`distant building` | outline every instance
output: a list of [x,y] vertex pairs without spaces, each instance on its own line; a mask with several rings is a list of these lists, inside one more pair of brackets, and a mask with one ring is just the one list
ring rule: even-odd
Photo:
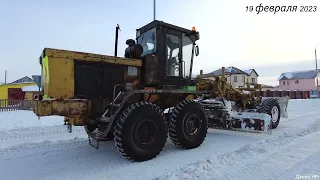
[[258,83],[257,79],[259,75],[258,74],[254,69],[250,69],[248,70],[244,70],[249,76],[247,78],[247,82],[249,82],[251,84],[256,84]]
[[[242,70],[238,68],[231,66],[226,68],[225,69],[225,74],[227,82],[228,83],[232,85],[232,87],[245,87],[247,82],[249,82],[249,84],[253,85],[258,83],[258,73],[253,69],[246,70]],[[215,75],[221,77],[222,75],[222,68],[220,68],[210,73],[206,74],[203,75],[206,76],[206,79],[212,79],[214,78],[209,76],[211,75]]]
[[[279,90],[309,90],[307,91],[315,90],[317,89],[317,85],[316,78],[317,77],[316,72],[315,70],[308,70],[304,71],[300,71],[286,72],[282,73],[278,79],[279,83],[279,86],[276,88]],[[318,75],[320,81],[319,73],[320,75],[320,71],[318,69]]]
[[33,79],[26,76],[10,83],[0,85],[0,99],[25,99],[25,93],[22,89],[23,87],[30,86],[36,86],[36,84],[33,80]]

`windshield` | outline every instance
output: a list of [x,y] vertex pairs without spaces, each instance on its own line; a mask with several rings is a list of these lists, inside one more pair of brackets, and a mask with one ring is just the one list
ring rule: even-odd
[[156,28],[154,28],[150,30],[145,32],[138,37],[137,39],[137,43],[143,46],[143,52],[141,56],[143,56],[149,54],[150,54],[156,51]]

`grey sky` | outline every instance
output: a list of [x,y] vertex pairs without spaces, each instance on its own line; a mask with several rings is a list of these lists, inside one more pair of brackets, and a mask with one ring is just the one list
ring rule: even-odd
[[[320,27],[313,22],[320,19],[319,13],[283,13],[273,14],[269,13],[259,14],[245,12],[245,6],[250,5],[256,6],[261,3],[272,5],[316,5],[320,7],[320,0],[299,1],[295,0],[263,0],[259,1],[251,0],[205,0],[201,1],[181,0],[157,0],[157,19],[188,28],[195,26],[200,32],[200,55],[195,59],[194,72],[198,73],[202,68],[205,72],[210,72],[223,66],[235,66],[241,68],[256,68],[260,76],[261,83],[276,84],[277,77],[284,71],[314,69],[314,45],[320,43]],[[4,71],[8,70],[8,81],[13,81],[24,76],[29,76],[40,73],[40,67],[37,61],[43,48],[47,47],[114,55],[114,37],[116,24],[120,24],[121,30],[119,37],[119,47],[118,55],[123,56],[126,39],[135,37],[135,29],[153,20],[153,0],[137,1],[121,0],[117,1],[105,0],[90,1],[86,0],[41,0],[31,0],[25,1],[19,0],[2,0],[0,7],[0,33],[1,37],[0,50],[0,83],[4,78]]]

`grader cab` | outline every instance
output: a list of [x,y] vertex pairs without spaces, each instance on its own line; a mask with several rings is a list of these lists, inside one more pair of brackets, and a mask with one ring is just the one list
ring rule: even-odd
[[[120,57],[56,49],[45,48],[39,60],[42,68],[42,95],[36,98],[33,104],[33,110],[36,115],[41,116],[59,115],[65,117],[65,123],[71,132],[71,126],[84,126],[89,138],[89,143],[95,147],[99,148],[99,142],[113,139],[118,150],[124,157],[138,161],[144,161],[154,158],[160,153],[166,142],[168,134],[172,142],[178,146],[187,149],[195,148],[201,145],[206,136],[208,126],[215,128],[231,130],[241,130],[265,132],[277,127],[281,116],[286,113],[287,104],[284,100],[271,99],[261,102],[252,96],[248,96],[240,91],[228,87],[223,77],[210,81],[201,79],[191,80],[194,56],[199,55],[199,49],[195,42],[199,39],[199,33],[194,29],[190,30],[160,21],[154,21],[136,30],[136,40],[130,39],[126,41],[127,46],[124,57]],[[278,109],[278,114],[272,113]]]

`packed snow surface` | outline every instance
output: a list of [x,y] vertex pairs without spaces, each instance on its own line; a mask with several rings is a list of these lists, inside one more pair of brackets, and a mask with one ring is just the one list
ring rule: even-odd
[[169,138],[165,147],[158,157],[150,161],[135,163],[127,160],[118,153],[114,145],[113,141],[103,142],[98,150],[88,145],[88,139],[83,127],[73,127],[72,133],[67,133],[67,127],[63,125],[63,118],[56,116],[39,118],[29,111],[22,111],[0,112],[0,172],[2,179],[42,179],[123,179],[134,180],[155,179],[159,180],[198,179],[253,179],[320,179],[320,100],[290,100],[288,108],[289,119],[281,119],[280,125],[269,134],[263,134],[239,132],[225,131],[210,129],[204,143],[198,148],[190,150],[182,150],[173,145]]

